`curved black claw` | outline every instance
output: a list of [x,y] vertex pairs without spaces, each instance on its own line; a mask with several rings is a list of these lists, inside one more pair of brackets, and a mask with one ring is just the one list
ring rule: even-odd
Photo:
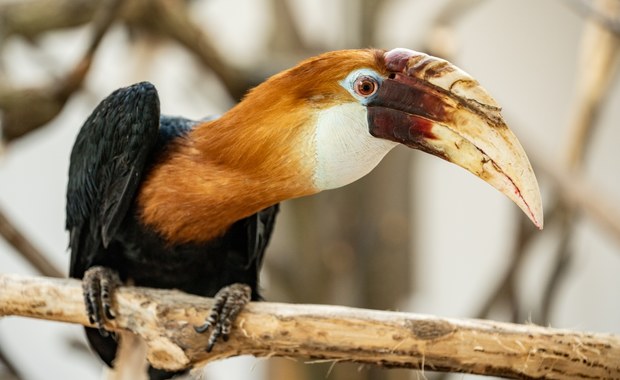
[[227,341],[229,336],[232,324],[245,305],[250,301],[252,291],[248,285],[240,283],[235,283],[219,290],[214,298],[214,304],[209,317],[203,325],[193,327],[197,333],[203,333],[213,326],[207,345],[207,353],[211,351],[217,340],[220,336],[223,341]]
[[109,333],[104,326],[106,320],[113,320],[115,317],[112,307],[112,296],[114,291],[121,283],[118,273],[110,268],[99,266],[95,266],[88,269],[83,276],[82,285],[86,310],[90,323],[96,325],[101,335],[107,337]]

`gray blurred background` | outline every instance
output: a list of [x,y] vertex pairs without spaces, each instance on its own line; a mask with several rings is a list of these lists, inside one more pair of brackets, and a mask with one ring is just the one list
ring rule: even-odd
[[[0,0],[0,129],[4,141],[0,154],[0,241],[0,273],[66,275],[68,265],[67,236],[64,230],[65,190],[70,150],[80,125],[99,101],[116,88],[146,79],[159,89],[163,113],[197,118],[226,111],[254,84],[306,57],[330,50],[364,47],[406,47],[446,58],[472,74],[502,104],[505,119],[524,145],[541,185],[547,223],[543,232],[537,231],[508,199],[460,168],[416,151],[397,148],[370,175],[348,187],[284,203],[262,275],[265,297],[272,301],[334,304],[435,314],[452,317],[479,317],[588,331],[620,333],[620,151],[620,88],[616,74],[620,23],[620,1],[538,0],[485,1],[475,0],[414,1],[294,0],[108,0]],[[19,318],[0,319],[0,379],[97,379],[102,377],[102,363],[86,350],[81,327]],[[238,358],[208,365],[205,379],[365,379],[395,379],[436,378],[436,373],[378,369],[354,364],[306,363],[300,360]]]

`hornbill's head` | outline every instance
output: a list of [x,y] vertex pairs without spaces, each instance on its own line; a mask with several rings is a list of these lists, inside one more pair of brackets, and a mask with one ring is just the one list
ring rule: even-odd
[[365,49],[330,52],[308,60],[273,77],[251,92],[245,102],[261,108],[264,114],[275,108],[282,124],[304,136],[305,153],[304,161],[311,161],[312,183],[316,191],[343,186],[365,175],[395,146],[400,144],[429,153],[463,167],[505,194],[520,207],[536,226],[542,229],[543,221],[541,201],[537,182],[525,152],[502,118],[498,104],[476,80],[459,68],[444,60],[411,50],[397,49],[386,51]]

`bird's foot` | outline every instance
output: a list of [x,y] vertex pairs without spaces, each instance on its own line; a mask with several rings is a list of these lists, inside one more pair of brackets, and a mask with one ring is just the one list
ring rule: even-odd
[[101,335],[106,337],[111,334],[103,327],[106,321],[116,319],[112,307],[112,297],[115,290],[121,283],[118,273],[110,268],[99,266],[95,266],[88,269],[83,276],[82,285],[86,310],[90,323],[96,325]]
[[228,340],[232,324],[245,305],[250,301],[252,291],[248,285],[240,283],[235,283],[219,290],[214,298],[214,304],[209,317],[202,326],[195,326],[195,331],[199,333],[203,333],[213,326],[207,345],[207,353],[211,351],[218,338],[222,338],[223,342]]

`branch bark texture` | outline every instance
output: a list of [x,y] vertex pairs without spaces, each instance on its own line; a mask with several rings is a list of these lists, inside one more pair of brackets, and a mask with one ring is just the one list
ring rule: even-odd
[[[147,343],[149,360],[153,365],[168,369],[177,369],[204,364],[214,360],[245,354],[260,356],[280,356],[366,363],[381,366],[470,373],[528,379],[590,379],[595,378],[620,379],[620,336],[577,332],[540,327],[479,320],[460,320],[397,312],[375,311],[333,306],[250,303],[235,322],[230,342],[218,343],[212,353],[204,352],[208,337],[194,332],[193,326],[201,324],[209,313],[213,300],[168,290],[124,287],[116,291],[115,304],[117,317],[110,327],[119,330],[128,330],[142,337]],[[81,282],[71,279],[58,279],[2,274],[0,278],[0,316],[13,315],[89,325],[83,306]]]

